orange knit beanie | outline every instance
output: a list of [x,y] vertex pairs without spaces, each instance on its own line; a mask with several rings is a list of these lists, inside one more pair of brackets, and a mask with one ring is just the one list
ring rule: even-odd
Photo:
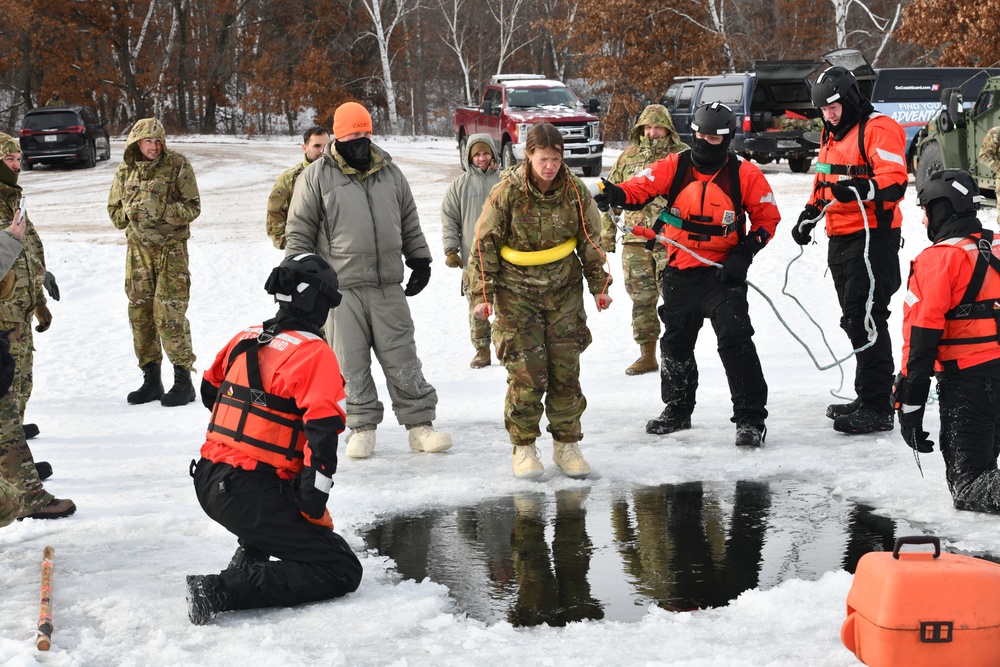
[[359,132],[372,132],[372,121],[369,112],[360,104],[356,102],[347,102],[339,106],[335,111],[333,129],[335,139],[341,140],[348,135]]

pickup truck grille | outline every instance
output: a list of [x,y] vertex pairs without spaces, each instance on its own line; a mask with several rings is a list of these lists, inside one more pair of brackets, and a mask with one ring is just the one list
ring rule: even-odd
[[568,148],[570,144],[579,143],[585,143],[590,139],[589,134],[589,127],[585,124],[581,124],[577,122],[565,123],[554,122],[553,124],[558,128],[563,138],[564,143]]

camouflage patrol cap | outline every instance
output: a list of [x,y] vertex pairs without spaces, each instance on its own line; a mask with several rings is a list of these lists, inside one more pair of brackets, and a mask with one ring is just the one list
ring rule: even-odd
[[4,158],[12,154],[21,152],[21,149],[17,140],[9,135],[4,133],[0,133],[0,159]]

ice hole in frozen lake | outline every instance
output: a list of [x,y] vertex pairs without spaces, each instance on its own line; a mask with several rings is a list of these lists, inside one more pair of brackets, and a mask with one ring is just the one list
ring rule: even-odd
[[842,500],[820,485],[794,480],[703,482],[611,489],[578,486],[552,491],[524,492],[456,509],[437,509],[413,515],[392,516],[362,532],[367,548],[392,559],[399,577],[420,581],[428,578],[448,588],[458,610],[487,623],[507,621],[515,626],[562,625],[587,618],[631,622],[640,620],[652,604],[668,610],[693,610],[723,606],[750,588],[768,589],[792,578],[815,580],[829,570],[844,569],[853,573],[860,556],[871,551],[892,551],[897,536],[922,533],[906,523],[872,513],[872,508]]

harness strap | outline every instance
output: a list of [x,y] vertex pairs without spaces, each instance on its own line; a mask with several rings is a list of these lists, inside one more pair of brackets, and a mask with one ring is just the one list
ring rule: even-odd
[[[304,457],[303,453],[296,450],[298,438],[304,427],[301,417],[305,411],[297,406],[294,399],[279,396],[265,391],[260,369],[259,352],[260,346],[269,344],[279,330],[276,321],[266,322],[262,332],[254,338],[245,339],[236,344],[228,357],[225,371],[226,375],[239,355],[245,355],[248,380],[248,386],[244,387],[225,380],[220,386],[212,412],[212,419],[208,430],[232,437],[234,441],[247,443],[268,451],[282,454],[290,460]],[[291,429],[290,442],[284,446],[259,440],[246,435],[244,431],[247,419],[250,414]],[[216,423],[216,416],[221,404],[240,409],[240,418],[235,429],[225,428]],[[270,410],[297,416],[290,419]]]
[[[746,215],[742,205],[742,195],[739,174],[741,163],[736,154],[730,153],[726,164],[729,192],[736,214],[734,220],[723,225],[707,224],[712,219],[699,216],[691,216],[692,219],[684,219],[670,213],[670,209],[683,188],[687,185],[698,180],[689,176],[694,166],[689,151],[680,152],[674,177],[666,197],[666,205],[658,217],[659,229],[654,225],[653,229],[658,232],[666,224],[698,236],[727,236],[734,231],[738,233],[740,240],[744,239]],[[712,181],[723,171],[721,169],[713,176]]]

